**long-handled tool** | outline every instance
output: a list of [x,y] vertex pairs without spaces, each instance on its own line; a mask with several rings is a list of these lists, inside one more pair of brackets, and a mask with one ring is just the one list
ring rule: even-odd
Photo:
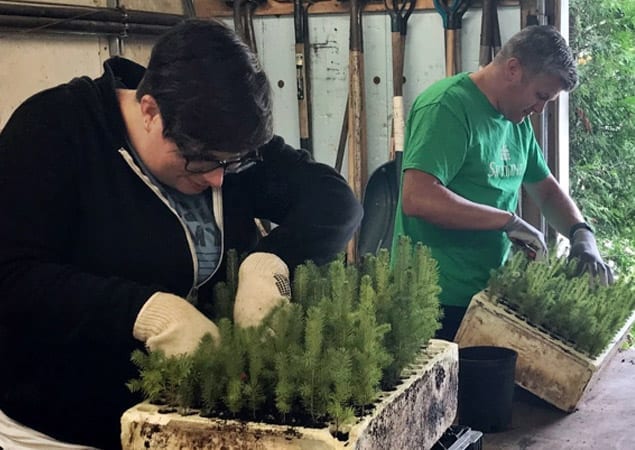
[[[233,0],[226,3],[232,6],[233,12],[233,16],[234,28],[236,32],[248,46],[254,54],[257,54],[257,49],[253,21],[254,12],[258,6],[267,0]],[[268,220],[255,217],[254,221],[262,237],[267,235],[272,229],[272,223]]]
[[255,53],[257,53],[257,48],[255,40],[255,35],[253,23],[253,16],[255,11],[258,6],[267,0],[234,0],[227,3],[232,6],[234,27],[237,33],[250,48]]
[[356,195],[360,198],[366,181],[366,122],[363,41],[362,14],[364,0],[351,0],[350,25],[349,81],[349,123],[348,130],[349,168],[350,182]]
[[346,147],[348,135],[348,128],[349,106],[348,96],[345,103],[344,111],[338,144],[337,151],[335,166],[334,166],[336,170],[340,173],[342,168],[344,155]]
[[[362,12],[364,0],[350,0],[350,43],[349,64],[348,139],[348,182],[357,198],[361,200],[367,177],[367,147],[365,98],[363,43]],[[357,236],[355,236],[349,244],[347,253],[349,261],[353,262],[357,260]]]
[[196,16],[196,8],[193,2],[193,0],[182,0],[183,13],[185,17],[190,18],[195,18]]
[[311,128],[312,120],[311,106],[310,61],[308,18],[308,9],[310,5],[305,6],[303,0],[293,0],[294,8],[295,57],[296,71],[297,97],[298,102],[300,137],[300,146],[313,154],[313,148]]
[[364,215],[360,229],[358,245],[358,254],[363,255],[367,253],[376,254],[380,248],[390,248],[392,240],[394,225],[394,219],[397,206],[401,174],[402,153],[404,148],[404,129],[403,82],[405,43],[407,32],[407,21],[416,4],[416,0],[405,0],[400,4],[398,0],[392,0],[392,9],[386,4],[391,16],[392,57],[393,65],[393,134],[394,152],[389,161],[378,168],[372,173],[366,186],[363,199]]
[[416,5],[416,0],[392,0],[389,7],[388,0],[384,0],[386,8],[389,12],[391,19],[392,68],[393,72],[393,125],[392,130],[394,151],[390,155],[390,160],[394,159],[395,153],[403,151],[404,139],[404,127],[405,129],[403,98],[403,80],[405,47],[405,43],[407,31],[407,22]]
[[483,67],[490,63],[501,48],[501,41],[497,9],[497,0],[483,0],[480,42],[479,67]]
[[445,31],[446,76],[451,76],[461,71],[460,31],[462,24],[462,17],[471,4],[471,0],[434,0],[434,4],[435,8],[442,18]]

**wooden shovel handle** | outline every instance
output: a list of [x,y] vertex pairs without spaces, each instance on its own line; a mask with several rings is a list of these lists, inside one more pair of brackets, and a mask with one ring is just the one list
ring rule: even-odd
[[[350,25],[349,79],[349,106],[348,129],[348,182],[357,198],[361,201],[367,178],[366,119],[365,102],[364,69],[362,27],[362,20],[363,0],[351,0]],[[357,232],[347,247],[347,257],[349,262],[357,262]]]
[[403,47],[402,43],[403,39],[399,32],[391,32],[392,62],[393,88],[393,96],[403,96],[403,78],[404,62]]
[[456,74],[456,31],[458,30],[452,29],[445,29],[446,45],[446,76],[451,76]]
[[313,146],[311,132],[311,86],[309,77],[310,75],[310,57],[308,31],[308,7],[304,7],[303,0],[294,0],[294,23],[295,45],[296,83],[296,94],[298,102],[299,127],[300,137],[300,146],[313,154]]
[[398,152],[402,152],[404,147],[404,127],[405,129],[403,98],[403,83],[404,61],[404,52],[405,34],[398,32],[391,32],[392,47],[393,91],[393,139],[394,151],[390,153],[390,158],[394,160],[394,152]]
[[349,183],[358,199],[362,198],[363,191],[366,181],[366,115],[364,97],[364,68],[363,53],[359,51],[351,51],[349,61],[350,80],[349,105],[349,123],[348,127],[349,137],[348,141],[349,169]]

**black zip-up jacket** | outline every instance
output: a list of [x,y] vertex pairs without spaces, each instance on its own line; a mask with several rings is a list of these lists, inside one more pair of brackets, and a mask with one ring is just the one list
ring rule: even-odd
[[[142,305],[158,289],[186,297],[193,292],[195,252],[189,246],[184,225],[158,194],[143,180],[126,143],[125,127],[115,93],[115,87],[135,88],[145,69],[130,61],[116,57],[104,63],[105,75],[95,80],[84,77],[39,93],[22,103],[0,134],[0,409],[18,421],[63,440],[106,448],[119,448],[119,419],[122,412],[140,399],[128,392],[125,382],[138,374],[130,361],[131,351],[144,346],[132,337],[133,324]],[[263,162],[237,175],[226,175],[222,191],[212,192],[215,218],[223,236],[223,250],[235,249],[240,253],[258,251],[275,253],[292,268],[308,258],[322,264],[343,250],[361,220],[361,207],[344,181],[331,167],[312,161],[307,152],[295,150],[276,137],[262,148]],[[226,275],[222,265],[198,292],[199,306],[213,301],[211,287]],[[260,239],[254,220],[255,216],[279,224],[267,237]]]

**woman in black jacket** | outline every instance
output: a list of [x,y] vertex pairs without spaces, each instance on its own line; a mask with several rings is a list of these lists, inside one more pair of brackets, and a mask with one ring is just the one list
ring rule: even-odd
[[[201,313],[213,303],[212,286],[224,278],[223,255],[230,249],[251,254],[241,266],[235,318],[249,326],[286,297],[289,271],[307,259],[323,264],[342,251],[361,220],[361,207],[344,181],[332,168],[312,161],[307,153],[290,147],[272,133],[271,94],[267,78],[253,55],[233,32],[217,21],[187,21],[168,32],[156,42],[147,70],[121,57],[106,61],[101,78],[82,77],[30,97],[15,111],[0,136],[0,410],[20,423],[61,440],[107,449],[119,447],[119,416],[137,400],[124,385],[137,372],[128,359],[135,348],[160,349],[171,355],[192,351],[204,333],[217,334],[215,323]],[[276,224],[264,238],[253,219],[264,219]]]

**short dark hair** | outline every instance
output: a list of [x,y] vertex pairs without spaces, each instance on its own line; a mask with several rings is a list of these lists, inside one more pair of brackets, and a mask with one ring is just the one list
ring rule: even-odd
[[550,25],[534,25],[525,28],[510,38],[496,56],[494,61],[498,63],[513,57],[518,59],[525,70],[531,75],[545,74],[559,77],[564,91],[571,91],[577,86],[578,78],[575,59],[572,51],[563,37],[556,28]]
[[154,45],[146,72],[137,89],[136,96],[140,100],[143,95],[149,94],[156,100],[162,117],[165,137],[174,140],[185,158],[189,160],[209,159],[210,152],[246,152],[259,147],[272,138],[272,120],[271,89],[267,78],[258,61],[257,57],[243,42],[235,32],[218,20],[186,20],[163,34]]

